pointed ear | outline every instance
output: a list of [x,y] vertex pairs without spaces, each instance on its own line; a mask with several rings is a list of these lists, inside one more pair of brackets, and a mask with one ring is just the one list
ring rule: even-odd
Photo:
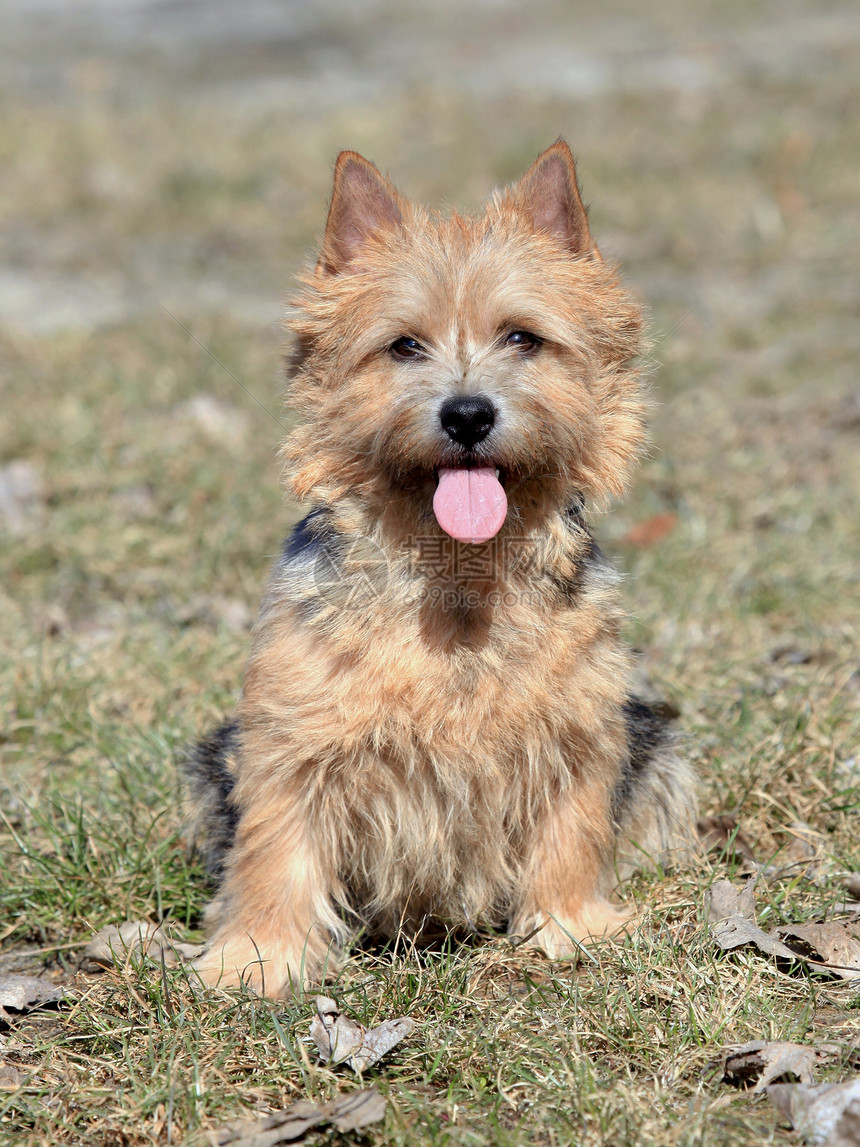
[[599,254],[588,227],[586,212],[579,193],[573,156],[567,143],[561,139],[541,154],[511,191],[514,203],[530,217],[536,229],[548,232],[559,240],[574,254],[583,256]]
[[380,229],[397,227],[402,221],[402,199],[389,180],[382,175],[374,165],[355,152],[343,151],[338,157],[335,168],[333,192],[327,220],[319,266],[326,274],[342,274],[355,259],[372,233]]

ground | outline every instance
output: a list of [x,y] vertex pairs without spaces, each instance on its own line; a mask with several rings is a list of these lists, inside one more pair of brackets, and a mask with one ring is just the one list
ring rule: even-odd
[[[237,1115],[357,1086],[318,1064],[305,1041],[311,1006],[193,993],[180,970],[138,967],[89,976],[77,968],[91,931],[128,919],[170,920],[177,936],[197,937],[207,884],[182,849],[177,761],[185,744],[231,709],[267,564],[298,510],[282,501],[275,450],[291,415],[279,405],[279,317],[294,272],[321,229],[335,152],[350,146],[373,158],[413,197],[469,209],[562,134],[575,148],[594,234],[650,309],[655,342],[654,447],[629,500],[594,525],[625,577],[630,633],[651,683],[677,706],[684,741],[701,774],[703,811],[734,814],[757,862],[775,866],[755,888],[760,924],[840,916],[843,874],[860,868],[860,567],[858,325],[860,11],[844,2],[535,3],[477,0],[427,5],[106,0],[76,6],[4,0],[0,93],[0,394],[0,624],[4,653],[0,671],[0,975],[25,971],[72,985],[72,1004],[0,1022],[0,1143],[193,1144]],[[744,879],[737,854],[724,848],[670,874],[637,877],[621,891],[643,920],[631,939],[599,945],[579,967],[523,957],[499,938],[430,952],[358,950],[330,992],[365,1023],[409,1013],[415,1031],[369,1076],[390,1100],[385,1122],[367,1132],[371,1144],[762,1144],[791,1137],[768,1102],[722,1082],[721,1048],[756,1038],[838,1045],[818,1078],[847,1079],[860,1034],[857,986],[786,971],[755,951],[720,952],[704,925],[706,890],[715,879]],[[815,850],[815,868],[781,866],[799,832]]]

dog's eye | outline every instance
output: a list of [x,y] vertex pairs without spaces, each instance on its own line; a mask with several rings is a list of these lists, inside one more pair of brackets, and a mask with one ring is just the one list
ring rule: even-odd
[[395,359],[405,360],[416,359],[424,356],[425,350],[418,341],[412,338],[404,336],[396,340],[389,348],[389,352]]
[[530,354],[536,352],[542,344],[542,340],[537,336],[528,331],[520,330],[515,330],[506,335],[504,339],[504,344],[515,348],[523,354]]

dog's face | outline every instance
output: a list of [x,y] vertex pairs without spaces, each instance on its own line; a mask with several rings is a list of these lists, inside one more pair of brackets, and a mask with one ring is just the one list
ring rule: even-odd
[[438,220],[404,200],[373,166],[351,152],[340,156],[321,258],[292,323],[303,351],[293,387],[293,399],[307,421],[286,446],[291,484],[299,497],[331,505],[343,498],[359,499],[377,519],[383,511],[411,524],[433,524],[462,542],[485,542],[502,528],[539,528],[547,514],[563,511],[577,495],[597,501],[620,492],[643,439],[641,382],[632,360],[641,350],[641,317],[591,240],[568,146],[559,143],[541,156],[518,184],[493,200],[481,218]]

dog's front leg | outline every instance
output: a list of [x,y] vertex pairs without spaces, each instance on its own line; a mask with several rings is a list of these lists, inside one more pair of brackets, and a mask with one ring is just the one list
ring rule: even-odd
[[309,819],[301,801],[281,793],[262,793],[258,801],[247,804],[240,818],[236,839],[227,860],[225,882],[207,914],[212,936],[206,951],[195,963],[195,970],[207,984],[226,987],[245,982],[262,995],[278,998],[300,989],[336,963],[337,942],[343,939],[344,925],[334,908],[336,860],[324,851],[332,844]]
[[510,920],[509,931],[513,936],[529,937],[527,943],[554,958],[574,955],[580,941],[612,934],[625,928],[634,913],[610,901],[608,894],[614,882],[612,863],[615,836],[611,816],[611,787],[596,769],[591,777],[574,779],[547,810],[543,820],[528,842],[518,897]]

